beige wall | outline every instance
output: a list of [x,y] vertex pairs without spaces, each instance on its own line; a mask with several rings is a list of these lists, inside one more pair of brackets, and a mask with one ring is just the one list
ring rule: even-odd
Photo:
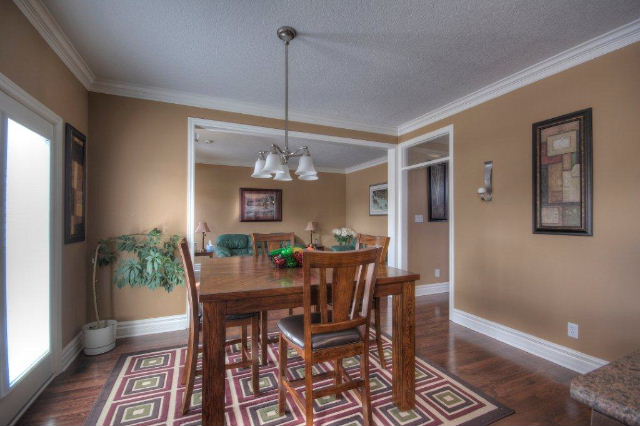
[[[446,282],[449,280],[449,222],[428,222],[428,203],[429,189],[427,183],[427,168],[419,168],[407,171],[408,203],[408,270],[421,274],[420,284],[426,284]],[[415,215],[423,215],[424,223],[415,223]],[[441,276],[437,279],[434,273],[436,268],[440,269]]]
[[[309,232],[304,230],[308,221],[317,221],[319,226],[319,233],[314,233],[314,239],[319,236],[321,242],[327,245],[337,244],[331,234],[331,229],[345,225],[345,175],[334,173],[319,173],[319,181],[302,181],[295,179],[289,182],[280,182],[269,179],[260,179],[250,178],[253,168],[201,164],[197,164],[195,186],[195,222],[206,221],[213,232],[206,235],[214,243],[219,234],[236,233],[249,234],[254,233],[295,232],[298,239],[302,239],[305,243],[309,243]],[[279,222],[240,222],[239,195],[239,188],[252,188],[283,189],[283,220]],[[202,233],[195,236],[200,246]]]
[[[88,136],[88,149],[91,150],[92,141],[88,132],[88,95],[85,89],[37,32],[12,1],[0,1],[0,72],[6,76],[57,114]],[[62,344],[66,345],[80,330],[85,321],[87,257],[87,242],[64,245],[62,256],[63,260],[62,271]],[[90,216],[86,218],[90,225]]]
[[387,228],[387,216],[369,216],[369,185],[387,182],[387,163],[351,173],[346,175],[346,225],[358,232],[373,235],[388,235]]
[[[454,124],[456,244],[456,308],[598,357],[612,359],[640,346],[640,309],[638,303],[640,299],[640,233],[638,185],[640,181],[640,119],[640,43],[636,43],[463,112],[402,137],[403,141],[449,124]],[[594,237],[531,234],[531,217],[531,129],[532,123],[589,107],[593,108],[594,210]],[[494,201],[481,202],[475,191],[482,182],[482,167],[485,160],[494,161]],[[580,324],[580,340],[574,340],[566,336],[568,320]]]
[[[158,226],[167,232],[184,234],[186,226],[187,180],[187,117],[193,117],[278,128],[282,128],[282,121],[273,119],[102,94],[89,93],[90,128],[92,147],[89,153],[89,167],[92,177],[89,188],[93,195],[89,201],[89,211],[94,219],[89,230],[89,241],[92,246],[100,238],[145,230]],[[129,320],[179,314],[185,312],[185,297],[183,287],[170,294],[138,288],[113,289],[109,286],[102,286],[101,303],[108,315],[119,320]],[[394,143],[396,137],[292,122],[290,127],[294,130]],[[338,188],[337,198],[344,198],[344,193]],[[108,279],[108,274],[102,273],[103,282]],[[216,229],[215,218],[210,221]],[[306,213],[302,221],[308,220]]]

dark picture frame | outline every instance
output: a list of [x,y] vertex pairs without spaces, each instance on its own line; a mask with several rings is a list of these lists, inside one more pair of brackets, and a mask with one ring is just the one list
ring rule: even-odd
[[388,185],[385,181],[385,183],[381,183],[369,185],[369,216],[384,216],[388,215]]
[[67,122],[65,125],[65,173],[64,196],[64,242],[67,244],[85,241],[86,234],[86,136]]
[[277,222],[282,221],[282,189],[267,189],[245,188],[240,188],[240,222]]
[[532,124],[532,159],[533,173],[532,178],[533,206],[532,225],[534,234],[551,234],[589,236],[593,236],[593,170],[592,147],[592,108],[581,110]]
[[428,206],[428,222],[448,222],[448,204],[449,200],[448,181],[448,162],[441,163],[432,165],[427,168],[427,184],[429,189]]

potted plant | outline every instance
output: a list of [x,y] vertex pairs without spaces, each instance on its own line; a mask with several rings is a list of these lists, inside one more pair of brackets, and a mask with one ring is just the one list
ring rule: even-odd
[[184,285],[184,272],[181,261],[175,253],[182,236],[175,235],[165,238],[159,229],[155,228],[148,233],[144,234],[131,234],[100,240],[91,259],[93,268],[92,279],[92,289],[94,309],[96,320],[83,326],[83,342],[85,355],[95,355],[107,352],[115,347],[117,320],[101,320],[99,314],[96,287],[97,283],[97,271],[100,266],[115,265],[114,281],[117,287],[121,288],[126,286],[139,287],[146,287],[152,289],[163,288],[169,293],[178,285]]
[[335,240],[340,244],[336,246],[332,246],[332,251],[339,251],[354,250],[355,246],[354,241],[357,235],[355,231],[350,228],[346,227],[338,228],[332,230],[333,235]]

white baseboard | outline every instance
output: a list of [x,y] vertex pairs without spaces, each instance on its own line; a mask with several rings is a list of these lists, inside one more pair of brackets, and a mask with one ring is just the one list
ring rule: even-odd
[[83,349],[82,340],[82,332],[79,332],[63,349],[60,361],[60,366],[59,373],[65,371],[69,366],[77,357]]
[[124,321],[118,323],[117,334],[117,338],[137,336],[160,333],[174,331],[183,330],[187,328],[187,318],[186,314],[160,317],[144,319],[140,320]]
[[417,285],[415,289],[415,296],[422,296],[449,292],[449,282],[441,282],[443,283],[438,283]]
[[517,330],[466,312],[456,309],[451,317],[452,321],[456,323],[542,358],[582,374],[587,373],[608,363],[608,361],[594,357]]

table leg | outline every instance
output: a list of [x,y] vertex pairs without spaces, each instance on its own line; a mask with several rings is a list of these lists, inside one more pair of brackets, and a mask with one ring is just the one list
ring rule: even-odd
[[393,376],[392,380],[393,400],[400,410],[404,411],[413,409],[415,405],[415,288],[414,281],[402,284],[402,293],[393,296],[393,355],[392,359],[393,365]]
[[225,307],[223,303],[209,302],[204,304],[203,335],[203,386],[202,409],[202,425],[224,425],[225,419],[225,345],[226,337],[225,314]]

